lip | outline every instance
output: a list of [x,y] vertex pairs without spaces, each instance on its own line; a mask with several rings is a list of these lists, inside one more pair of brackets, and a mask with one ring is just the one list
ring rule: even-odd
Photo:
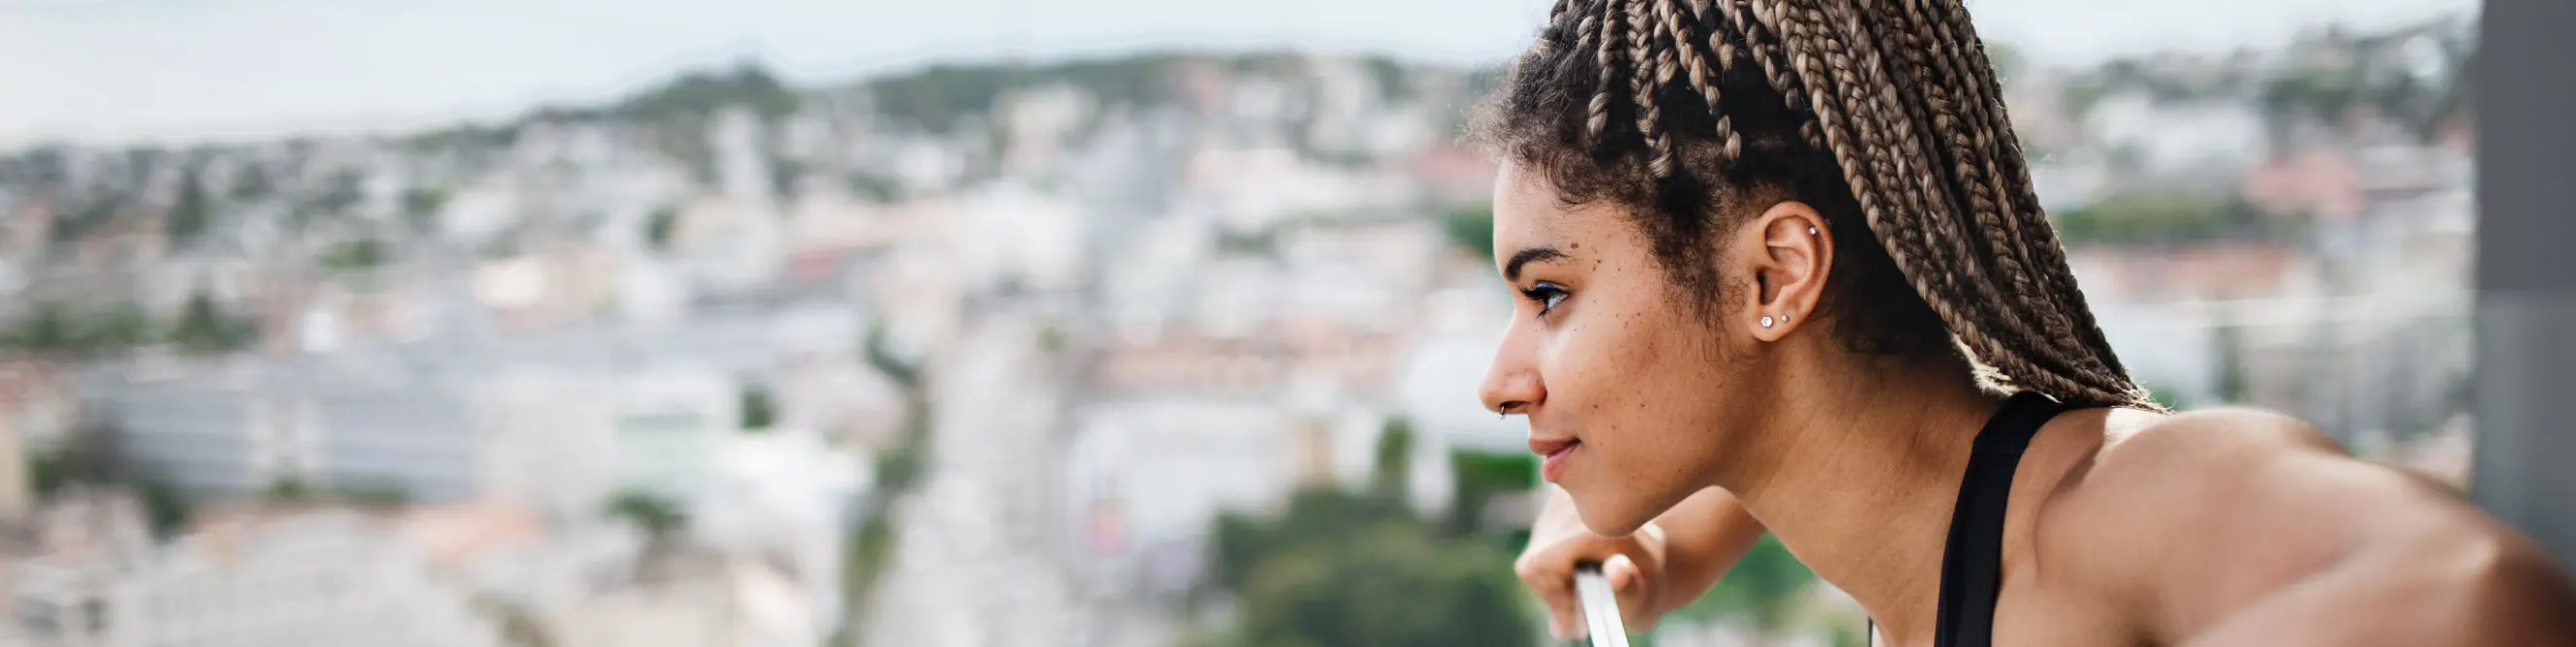
[[1559,482],[1568,466],[1568,461],[1582,447],[1579,440],[1568,438],[1533,438],[1529,441],[1532,452],[1544,457],[1541,469],[1541,475],[1544,480],[1552,483]]

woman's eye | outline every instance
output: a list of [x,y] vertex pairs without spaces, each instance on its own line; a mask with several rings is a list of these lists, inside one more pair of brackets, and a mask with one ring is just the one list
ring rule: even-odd
[[1548,314],[1570,294],[1560,286],[1547,282],[1540,282],[1522,291],[1524,296],[1539,306],[1541,315]]

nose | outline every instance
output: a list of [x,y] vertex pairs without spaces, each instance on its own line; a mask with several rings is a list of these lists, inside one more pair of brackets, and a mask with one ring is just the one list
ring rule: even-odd
[[1526,413],[1529,408],[1544,402],[1546,393],[1536,362],[1537,340],[1521,326],[1514,325],[1498,348],[1493,361],[1479,388],[1480,399],[1487,410],[1503,414]]

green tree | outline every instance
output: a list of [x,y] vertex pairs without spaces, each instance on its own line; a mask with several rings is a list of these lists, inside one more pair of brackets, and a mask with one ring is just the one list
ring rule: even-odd
[[101,425],[87,425],[72,431],[63,442],[50,448],[33,453],[29,460],[30,477],[36,493],[41,497],[53,496],[72,486],[98,486],[118,484],[127,481],[131,468],[125,464],[121,446],[122,435],[117,428]]
[[893,446],[876,458],[874,472],[880,486],[894,492],[908,492],[928,472],[931,448],[929,443],[933,422],[933,413],[924,398],[916,395],[908,398],[914,413],[907,417],[901,435]]
[[918,366],[895,355],[886,336],[886,327],[881,321],[869,326],[861,345],[865,360],[874,369],[885,375],[905,391],[918,391],[922,386],[922,378]]
[[2255,210],[2238,196],[2229,194],[2159,189],[2125,192],[2105,197],[2085,207],[2051,213],[2057,233],[2068,245],[2091,244],[2114,245],[2155,244],[2179,244],[2252,235],[2260,224]]
[[881,510],[872,509],[849,534],[845,541],[845,559],[841,576],[844,589],[848,594],[849,621],[844,623],[827,644],[837,647],[858,647],[857,621],[865,616],[876,584],[891,565],[897,544],[897,538],[890,515]]
[[56,496],[73,487],[126,487],[140,500],[151,532],[157,537],[172,537],[186,525],[192,514],[192,504],[175,486],[130,461],[123,451],[124,432],[113,424],[96,422],[74,429],[61,444],[32,454],[28,462],[32,484],[40,498]]
[[58,303],[47,302],[36,305],[0,331],[0,348],[12,348],[31,352],[83,356],[128,349],[151,342],[152,333],[149,318],[138,304],[124,302],[97,309],[81,310]]
[[38,305],[12,323],[5,337],[0,337],[9,347],[38,352],[67,352],[75,350],[78,343],[78,336],[70,312],[62,304],[49,302]]
[[360,172],[353,170],[341,170],[330,175],[323,190],[302,205],[310,218],[323,216],[336,217],[347,217],[365,198],[364,184],[365,178]]
[[1418,514],[1404,499],[1414,431],[1401,418],[1389,421],[1379,440],[1373,481],[1366,489],[1310,488],[1293,494],[1283,513],[1272,519],[1225,512],[1211,523],[1208,585],[1234,595],[1237,623],[1197,642],[1215,647],[1326,647],[1392,645],[1531,645],[1537,635],[1535,614],[1510,571],[1509,550],[1471,534],[1448,532]]
[[1411,459],[1414,443],[1412,426],[1408,420],[1400,416],[1388,419],[1382,427],[1375,449],[1372,493],[1401,501],[1408,495],[1412,463]]
[[678,503],[658,494],[640,490],[625,490],[613,496],[606,506],[605,514],[611,518],[632,525],[652,542],[659,543],[674,539],[686,527],[688,520],[686,512]]
[[1495,251],[1493,247],[1493,215],[1490,209],[1478,208],[1452,211],[1444,217],[1444,230],[1452,243],[1465,250],[1478,254],[1480,258],[1492,258]]
[[1676,615],[1683,618],[1708,619],[1727,617],[1742,619],[1763,636],[1776,637],[1789,629],[1804,600],[1804,594],[1818,579],[1772,535],[1765,535],[1729,570],[1712,590]]
[[443,190],[424,188],[414,188],[406,191],[401,200],[402,215],[405,223],[414,233],[427,233],[436,231],[440,212],[451,196]]
[[1220,516],[1214,529],[1211,582],[1236,594],[1239,623],[1214,643],[1252,647],[1303,645],[1326,646],[1408,645],[1531,645],[1538,634],[1526,596],[1510,574],[1510,556],[1501,549],[1472,539],[1441,534],[1401,503],[1378,495],[1315,488],[1296,494],[1284,516],[1270,521],[1229,514]]
[[655,210],[648,216],[646,234],[647,241],[658,251],[668,251],[678,222],[679,211],[674,207],[665,206]]
[[337,487],[334,493],[336,497],[361,508],[372,510],[396,510],[408,505],[413,499],[409,490],[401,482],[389,480],[367,480]]
[[808,172],[806,165],[801,161],[773,156],[769,163],[772,196],[782,202],[792,201],[795,197],[796,188]]
[[203,236],[210,227],[212,217],[210,200],[202,179],[197,171],[191,170],[183,175],[177,199],[165,221],[167,235],[174,245],[184,247],[191,246]]
[[265,502],[283,504],[296,504],[311,501],[314,497],[313,488],[304,480],[295,476],[284,476],[274,480],[262,491],[262,497]]
[[166,480],[149,476],[132,479],[132,485],[144,508],[147,522],[155,536],[165,538],[176,536],[193,518],[194,504],[178,487]]
[[1443,541],[1414,527],[1379,524],[1345,540],[1302,544],[1263,562],[1252,575],[1246,590],[1243,629],[1254,645],[1370,646],[1393,645],[1479,647],[1533,644],[1535,632],[1522,591],[1508,570],[1508,558],[1488,546]]
[[[1532,492],[1538,485],[1538,458],[1526,452],[1500,453],[1460,450],[1452,452],[1449,458],[1453,483],[1454,501],[1451,511],[1450,525],[1453,532],[1478,533],[1491,531],[1484,516],[1489,503],[1498,495],[1517,492]],[[1514,536],[1500,538],[1506,548],[1526,544],[1526,528],[1515,527],[1508,531]]]
[[130,302],[121,302],[90,314],[79,344],[86,352],[107,352],[128,349],[149,343],[153,336],[151,320],[140,305]]
[[2228,403],[2246,402],[2247,390],[2247,370],[2244,360],[2243,326],[2232,324],[2218,326],[2214,333],[2218,364],[2215,389],[2219,398]]
[[740,418],[741,429],[752,432],[765,432],[774,426],[776,414],[773,398],[767,389],[757,383],[746,383],[739,393]]
[[205,291],[200,290],[191,296],[169,337],[169,341],[183,351],[194,354],[220,354],[245,349],[257,340],[257,331],[249,322],[224,312]]
[[368,271],[381,266],[385,261],[386,252],[384,243],[373,238],[361,238],[335,244],[324,251],[319,260],[322,266],[333,271],[347,273]]
[[796,94],[755,59],[739,60],[729,73],[701,72],[687,74],[667,84],[629,98],[614,109],[619,115],[653,121],[702,120],[729,106],[747,106],[764,119],[778,119],[794,113],[800,102]]
[[891,203],[902,199],[902,187],[894,180],[886,176],[863,172],[853,172],[847,178],[848,189],[854,194],[876,203]]
[[51,226],[50,236],[53,242],[62,243],[77,241],[114,222],[127,206],[127,197],[122,195],[110,195],[95,199],[68,211],[66,215],[56,220]]
[[232,200],[243,201],[265,198],[273,189],[272,183],[265,168],[256,164],[243,165],[235,178],[229,193]]

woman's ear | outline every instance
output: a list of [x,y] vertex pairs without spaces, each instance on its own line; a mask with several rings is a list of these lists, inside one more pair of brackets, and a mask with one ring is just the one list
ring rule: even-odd
[[1743,249],[1737,257],[1753,279],[1751,289],[1743,298],[1747,301],[1743,324],[1763,341],[1777,341],[1808,322],[1821,299],[1832,265],[1831,232],[1820,213],[1810,206],[1796,201],[1781,201],[1746,223],[1743,238],[1751,249]]

